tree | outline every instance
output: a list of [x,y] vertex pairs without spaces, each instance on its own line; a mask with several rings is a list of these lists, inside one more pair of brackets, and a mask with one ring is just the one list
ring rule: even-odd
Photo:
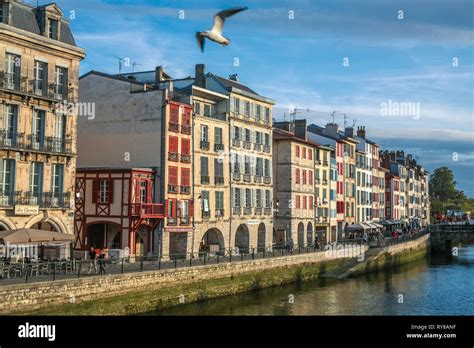
[[433,218],[436,213],[444,213],[448,210],[460,210],[469,211],[464,209],[472,206],[474,199],[467,199],[463,191],[456,190],[456,182],[452,171],[447,167],[442,167],[436,169],[430,176],[429,185],[431,208],[431,214]]

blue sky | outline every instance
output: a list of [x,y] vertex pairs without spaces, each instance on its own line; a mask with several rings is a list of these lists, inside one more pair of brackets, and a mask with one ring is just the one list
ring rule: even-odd
[[[336,122],[343,124],[343,112],[348,116],[348,124],[365,125],[368,136],[390,149],[403,148],[412,152],[430,170],[446,164],[453,169],[460,189],[474,197],[474,126],[473,122],[474,96],[474,57],[473,1],[469,0],[391,0],[327,0],[259,1],[251,0],[229,1],[207,0],[192,1],[126,0],[56,0],[68,18],[73,10],[76,18],[70,21],[78,44],[87,50],[87,57],[82,64],[81,74],[93,69],[111,73],[118,73],[118,63],[114,56],[125,57],[140,64],[135,70],[151,70],[160,64],[175,78],[193,75],[195,63],[205,63],[208,71],[225,76],[237,73],[241,81],[263,95],[276,100],[274,115],[279,120],[292,108],[305,109],[297,116],[321,125],[331,120],[330,112],[337,109]],[[244,5],[250,8],[226,21],[224,34],[233,41],[226,49],[214,43],[207,43],[204,55],[198,50],[194,32],[211,28],[213,15],[220,9]],[[381,104],[390,100],[402,103],[407,102],[420,103],[420,117],[381,116]],[[343,58],[349,58],[349,67],[343,67]],[[234,66],[235,57],[239,59],[239,67]],[[180,11],[184,11],[185,19],[180,19]],[[295,17],[290,20],[289,11],[293,11]],[[404,19],[398,18],[401,9]],[[454,57],[459,66],[453,66]]]

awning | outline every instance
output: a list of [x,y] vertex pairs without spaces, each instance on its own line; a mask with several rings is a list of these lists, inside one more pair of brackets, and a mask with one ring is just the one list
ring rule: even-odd
[[347,227],[348,230],[363,230],[370,229],[371,227],[364,223],[356,223],[358,224],[354,224]]
[[368,225],[372,227],[370,228],[376,228],[374,229],[383,228],[384,226],[379,224],[375,222],[369,221],[371,222],[367,222]]
[[23,229],[19,229],[4,231],[0,231],[0,240],[3,241],[3,244],[9,243],[14,244],[39,243],[58,242],[69,242],[74,241],[75,237],[74,235],[42,230],[25,228],[21,228]]

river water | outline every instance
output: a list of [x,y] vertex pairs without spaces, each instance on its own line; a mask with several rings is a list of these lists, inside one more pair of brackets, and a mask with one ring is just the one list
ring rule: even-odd
[[255,291],[194,304],[187,304],[150,314],[161,315],[331,315],[474,315],[474,245],[459,246],[458,256],[444,255],[432,255],[424,259],[391,270],[344,280],[320,279]]

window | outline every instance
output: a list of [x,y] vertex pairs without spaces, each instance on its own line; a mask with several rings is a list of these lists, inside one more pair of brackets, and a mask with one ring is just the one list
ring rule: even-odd
[[241,205],[241,189],[239,188],[234,188],[234,207],[240,207]]
[[255,134],[255,140],[256,144],[261,144],[262,142],[261,132],[256,131]]
[[249,188],[245,189],[245,207],[252,207],[252,193],[251,189],[247,189]]
[[245,141],[250,142],[251,140],[251,131],[249,129],[245,129]]
[[257,207],[261,208],[262,206],[262,190],[258,189],[256,191],[256,207]]
[[308,149],[308,159],[311,160],[313,159],[313,153],[312,149]]
[[44,110],[39,110],[35,109],[33,113],[32,134],[32,145],[34,149],[39,149],[39,147],[43,144],[44,138],[44,131],[46,114]]
[[42,96],[46,94],[48,82],[47,75],[48,68],[46,63],[39,61],[35,61],[34,66],[34,94]]
[[11,89],[19,89],[20,76],[21,62],[21,57],[17,55],[9,53],[6,53],[6,60],[5,65],[6,69],[6,88]]
[[30,191],[34,197],[37,197],[42,193],[43,189],[43,163],[39,162],[31,162],[30,167],[30,179],[29,183]]
[[250,157],[248,156],[244,156],[244,173],[249,175],[251,174],[250,161]]
[[306,148],[304,147],[302,147],[302,158],[305,159],[306,159]]
[[307,197],[305,196],[303,196],[303,209],[307,209]]
[[300,182],[300,169],[296,168],[296,172],[295,176],[296,184],[299,184]]
[[53,116],[53,139],[59,142],[63,141],[65,137],[66,123],[66,116],[62,114],[58,114],[54,113]]
[[224,192],[218,191],[216,191],[215,194],[215,209],[218,210],[222,211],[224,208]]
[[58,197],[59,195],[63,193],[63,185],[64,169],[64,165],[62,164],[53,164],[52,167],[52,176],[51,187],[51,191],[54,197]]
[[181,141],[181,154],[184,155],[190,155],[190,139],[184,138],[182,138]]
[[7,159],[2,159],[0,162],[0,196],[8,196],[12,193],[14,189],[15,167],[15,160]]
[[202,216],[208,216],[209,214],[210,209],[209,207],[210,203],[209,198],[209,191],[201,191],[201,210]]
[[173,105],[170,105],[170,123],[175,124],[179,124],[179,107],[175,105],[171,104]]
[[4,145],[10,146],[11,142],[16,140],[16,135],[18,123],[18,106],[16,105],[6,104],[4,110],[4,122],[3,126],[4,136]]
[[270,161],[269,159],[265,159],[264,162],[264,176],[269,177],[271,176],[270,165]]
[[110,181],[107,179],[101,179],[103,180],[99,180],[99,203],[108,203],[109,201],[109,197],[110,187],[109,189]]
[[178,154],[179,153],[178,146],[178,141],[179,141],[178,137],[174,136],[169,136],[169,152],[174,154]]
[[296,195],[296,209],[300,209],[300,196],[298,195]]
[[314,197],[310,196],[308,198],[308,209],[311,209],[309,210],[313,209],[314,205],[313,202],[313,198]]
[[250,102],[246,101],[245,102],[245,115],[249,116],[250,114]]
[[240,127],[238,127],[234,126],[233,129],[233,139],[235,139],[240,140],[241,138]]
[[261,107],[260,105],[256,105],[256,118],[259,119],[261,118]]
[[270,110],[267,106],[265,109],[265,121],[268,122],[270,121]]
[[222,144],[222,128],[216,127],[214,128],[215,136],[215,144]]
[[209,117],[213,116],[212,115],[212,106],[209,104],[204,104],[204,116]]
[[208,126],[202,125],[201,128],[201,141],[206,142],[208,142]]
[[223,178],[224,176],[224,169],[223,161],[220,159],[216,159],[218,158],[214,159],[214,176],[217,178]]
[[139,185],[140,203],[144,203],[148,202],[148,182],[146,181],[141,181],[140,180]]
[[177,186],[178,184],[178,168],[173,166],[170,166],[168,169],[168,181],[169,185]]
[[302,181],[303,185],[306,185],[307,183],[307,174],[306,170],[302,170]]
[[237,154],[235,154],[234,157],[234,173],[239,174],[240,172],[240,165],[241,159],[240,161],[241,156]]
[[266,190],[265,193],[265,200],[266,208],[271,208],[272,206],[272,201],[271,192],[270,190]]
[[313,173],[310,169],[308,173],[309,184],[312,185],[313,185]]
[[55,84],[54,88],[55,88],[56,99],[66,99],[67,94],[68,78],[68,69],[63,67],[56,66],[55,73]]
[[201,113],[201,103],[197,102],[192,103],[194,104],[194,111],[196,115],[200,115]]
[[270,136],[269,134],[265,134],[264,139],[265,140],[264,144],[265,146],[269,146],[270,144]]
[[298,159],[300,156],[300,149],[298,145],[296,145],[295,148],[295,153],[296,153],[295,155]]
[[3,4],[0,4],[0,22],[3,22],[4,20],[4,15]]
[[49,20],[48,35],[49,38],[56,40],[58,39],[58,30],[59,24],[58,20],[55,20],[50,18]]
[[191,117],[189,108],[184,108],[183,106],[182,111],[182,117],[181,124],[184,126],[190,126],[190,123]]
[[240,100],[239,98],[235,98],[234,108],[234,112],[236,113],[240,113]]
[[[209,183],[208,181],[209,173],[209,161],[208,157],[202,157],[200,158],[201,162],[201,183]],[[205,177],[207,178],[202,178]],[[203,181],[204,179],[204,182]]]
[[184,187],[189,187],[190,185],[190,169],[188,168],[181,168],[181,186]]

